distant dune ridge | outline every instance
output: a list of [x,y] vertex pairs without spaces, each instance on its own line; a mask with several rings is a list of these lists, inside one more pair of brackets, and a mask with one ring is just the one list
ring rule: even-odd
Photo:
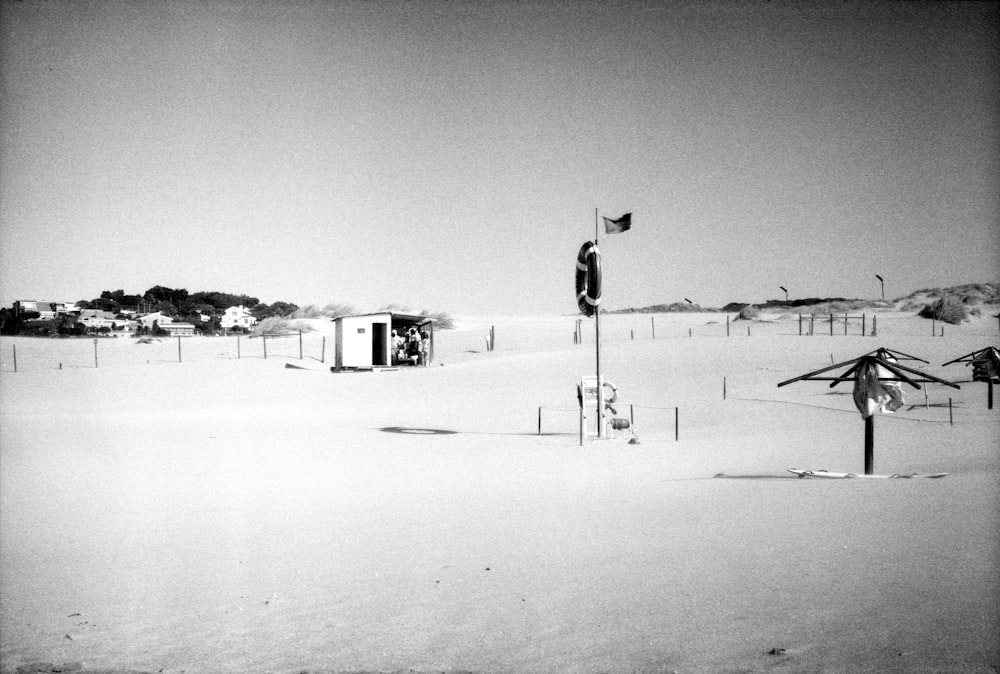
[[[694,313],[713,312],[740,313],[742,318],[750,318],[749,314],[755,312],[781,313],[794,310],[799,313],[842,313],[846,311],[879,310],[889,310],[923,312],[922,317],[935,318],[942,314],[926,308],[936,304],[951,305],[958,303],[966,305],[969,313],[973,313],[983,305],[1000,305],[1000,283],[973,283],[948,287],[922,289],[893,300],[863,299],[853,299],[838,297],[819,298],[815,297],[785,300],[771,299],[762,303],[730,302],[719,308],[707,307],[684,301],[622,309],[604,309],[604,313],[618,314],[639,313]],[[954,310],[946,314],[954,317]]]

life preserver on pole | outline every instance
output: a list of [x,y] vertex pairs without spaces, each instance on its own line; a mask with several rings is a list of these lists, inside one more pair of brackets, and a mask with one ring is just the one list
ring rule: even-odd
[[601,258],[599,250],[593,242],[587,242],[580,248],[576,263],[575,284],[579,311],[588,317],[593,316],[601,299],[601,285],[602,281]]

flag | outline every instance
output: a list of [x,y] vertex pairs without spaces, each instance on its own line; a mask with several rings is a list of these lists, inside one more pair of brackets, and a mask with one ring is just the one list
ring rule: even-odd
[[627,213],[615,220],[605,217],[603,218],[607,234],[618,233],[624,232],[629,230],[631,226],[631,213]]

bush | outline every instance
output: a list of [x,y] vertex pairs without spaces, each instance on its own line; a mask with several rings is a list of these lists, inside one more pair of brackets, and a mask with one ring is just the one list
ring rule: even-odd
[[968,313],[966,305],[957,297],[952,295],[947,295],[932,303],[925,305],[920,311],[918,315],[924,318],[929,318],[952,324],[959,324],[966,320]]
[[273,316],[265,319],[254,325],[250,333],[254,336],[284,336],[300,332],[308,332],[315,331],[313,327],[304,321],[298,320],[293,321],[277,316]]
[[735,320],[754,320],[759,314],[759,308],[751,304],[742,308]]

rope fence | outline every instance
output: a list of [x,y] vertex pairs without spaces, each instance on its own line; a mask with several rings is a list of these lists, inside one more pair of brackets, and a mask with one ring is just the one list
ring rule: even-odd
[[[635,422],[635,408],[660,411],[673,410],[674,414],[673,416],[675,441],[679,441],[679,407],[661,407],[631,404],[630,402],[629,407],[629,422],[634,428]],[[543,416],[543,410],[558,412],[572,412],[579,416],[580,412],[580,407],[562,407],[540,406],[537,409],[537,434],[542,436]]]

